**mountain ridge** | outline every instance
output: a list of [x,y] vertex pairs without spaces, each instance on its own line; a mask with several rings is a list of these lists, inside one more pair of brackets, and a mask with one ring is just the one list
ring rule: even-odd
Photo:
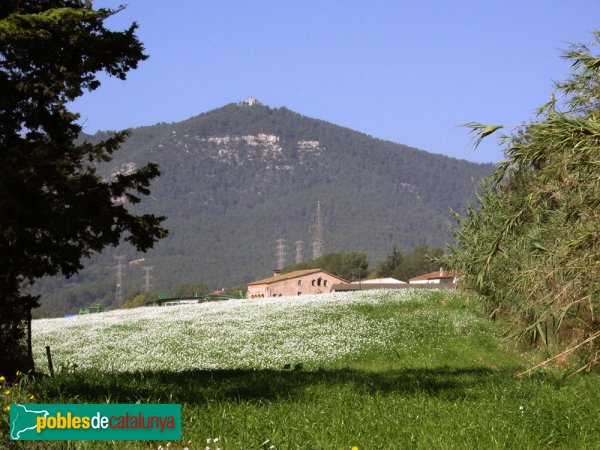
[[[114,289],[113,254],[127,254],[129,261],[144,258],[145,264],[154,266],[154,288],[165,292],[174,284],[182,282],[205,282],[215,289],[267,276],[275,263],[275,239],[287,239],[289,250],[296,240],[302,240],[306,250],[311,238],[309,230],[317,202],[321,202],[325,227],[325,252],[357,251],[367,253],[372,264],[382,260],[395,243],[406,249],[424,240],[431,245],[442,245],[451,238],[447,230],[451,209],[460,210],[472,199],[479,179],[490,172],[492,167],[427,152],[384,140],[321,120],[303,116],[283,107],[274,109],[262,104],[236,104],[232,103],[182,121],[135,128],[112,162],[99,166],[99,172],[108,177],[121,170],[130,170],[151,161],[159,163],[162,174],[151,186],[152,193],[137,209],[167,216],[170,235],[146,255],[135,254],[125,246],[103,252],[88,263],[82,273],[70,280],[41,280],[37,290],[43,294],[42,305],[46,313],[67,312],[95,301],[113,306]],[[125,290],[141,287],[141,269],[133,265]],[[100,132],[84,139],[95,140],[108,136],[111,132]],[[294,262],[290,251],[287,262]]]

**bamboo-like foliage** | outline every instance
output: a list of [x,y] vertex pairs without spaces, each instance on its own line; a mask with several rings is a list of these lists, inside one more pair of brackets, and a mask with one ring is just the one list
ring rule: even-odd
[[[598,361],[600,341],[589,337],[598,335],[600,324],[597,318],[600,306],[600,58],[584,45],[574,45],[563,56],[571,61],[571,76],[564,82],[558,83],[551,101],[539,108],[539,115],[535,121],[514,129],[512,134],[501,138],[506,146],[505,153],[506,159],[484,183],[475,207],[469,207],[464,217],[456,215],[458,227],[454,229],[457,243],[448,255],[445,263],[465,274],[464,285],[484,295],[490,315],[505,314],[517,318],[524,326],[519,336],[543,343],[558,350],[559,346],[570,345],[585,353],[589,367]],[[502,127],[472,123],[468,124],[477,142]],[[600,45],[600,33],[595,33],[594,47]]]

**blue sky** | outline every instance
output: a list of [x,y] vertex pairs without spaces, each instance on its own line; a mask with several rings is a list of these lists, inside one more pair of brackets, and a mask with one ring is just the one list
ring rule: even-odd
[[[501,161],[503,152],[492,138],[474,150],[467,130],[459,125],[472,121],[516,125],[533,118],[536,107],[548,100],[555,81],[565,79],[569,65],[559,57],[571,42],[592,42],[591,32],[599,28],[600,0],[411,1],[387,0],[344,1],[340,0],[266,1],[128,0],[127,9],[106,22],[111,28],[122,29],[135,20],[140,26],[138,34],[150,57],[124,81],[102,78],[103,86],[77,100],[71,107],[80,114],[86,132],[179,121],[252,95],[271,107],[284,106],[302,114],[361,131],[375,137],[458,158],[481,162]],[[96,0],[93,5],[115,7],[124,1]]]

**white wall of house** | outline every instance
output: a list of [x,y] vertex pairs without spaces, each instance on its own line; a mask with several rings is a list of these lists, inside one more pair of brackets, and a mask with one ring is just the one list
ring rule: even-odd
[[407,284],[406,282],[402,281],[392,278],[379,278],[377,279],[367,279],[359,281],[353,281],[352,284]]
[[415,280],[411,280],[410,279],[409,284],[449,284],[454,283],[456,282],[455,278],[430,278],[432,279]]

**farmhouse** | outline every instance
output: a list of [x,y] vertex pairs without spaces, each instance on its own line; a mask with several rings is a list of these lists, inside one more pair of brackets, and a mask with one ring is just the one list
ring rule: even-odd
[[248,284],[247,298],[251,299],[267,297],[288,296],[292,296],[325,293],[329,293],[334,284],[344,284],[348,282],[321,269],[306,269],[283,274],[275,273],[272,277],[252,282]]
[[409,280],[409,284],[440,284],[445,285],[452,284],[456,284],[457,280],[457,274],[453,272],[443,270],[441,267],[439,271],[438,271],[420,275]]

